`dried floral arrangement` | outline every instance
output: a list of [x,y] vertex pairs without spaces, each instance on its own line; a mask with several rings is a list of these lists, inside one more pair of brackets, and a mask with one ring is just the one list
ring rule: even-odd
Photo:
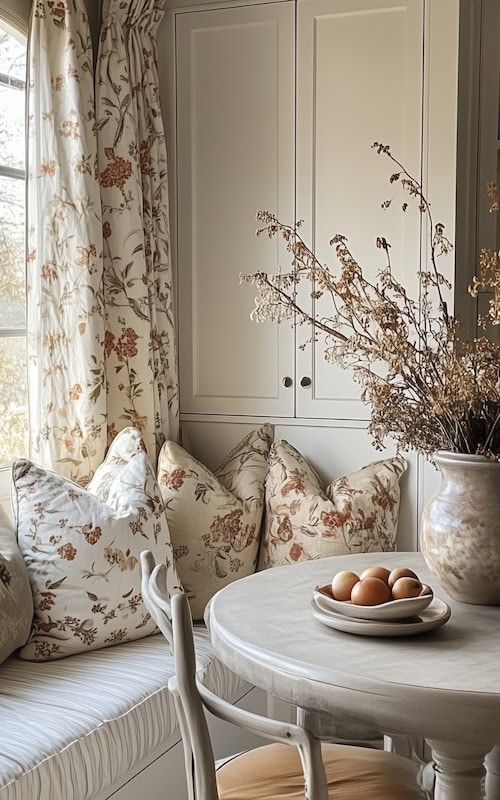
[[[391,184],[399,184],[406,196],[401,209],[406,212],[408,202],[416,202],[421,214],[425,215],[430,237],[427,265],[417,273],[419,297],[412,298],[394,276],[391,266],[390,244],[381,236],[375,243],[385,254],[385,264],[373,282],[367,279],[343,235],[336,234],[331,241],[340,267],[338,277],[317,258],[300,236],[300,223],[288,225],[281,222],[270,212],[260,211],[256,217],[262,225],[256,234],[283,237],[292,258],[289,272],[241,274],[239,281],[256,285],[258,292],[251,317],[255,321],[291,322],[312,326],[309,341],[324,337],[326,360],[352,370],[354,379],[362,385],[362,400],[371,406],[370,433],[377,448],[381,449],[387,436],[395,440],[399,450],[415,450],[429,456],[439,450],[482,455],[500,462],[500,346],[485,336],[467,340],[457,317],[449,313],[445,293],[452,288],[437,266],[438,259],[452,250],[443,224],[434,222],[430,204],[424,195],[420,184],[394,156],[387,145],[373,143],[377,153],[391,160],[396,170],[390,177]],[[488,315],[477,318],[480,328],[500,324],[500,254],[483,248],[480,255],[480,273],[468,290],[473,297],[483,288],[493,292]],[[310,282],[312,299],[326,297],[331,304],[331,314],[315,317],[298,304],[299,283]],[[488,186],[492,212],[500,209],[495,183]],[[393,201],[387,200],[381,206],[386,209]]]

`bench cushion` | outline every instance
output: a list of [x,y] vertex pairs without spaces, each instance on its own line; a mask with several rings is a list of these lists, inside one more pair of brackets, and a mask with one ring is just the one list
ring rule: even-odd
[[[112,785],[163,743],[166,750],[180,739],[172,697],[166,685],[174,672],[173,658],[163,636],[152,636],[137,641],[50,662],[31,663],[12,656],[1,666],[0,687],[0,800],[26,800],[34,798],[63,798],[67,800],[89,800]],[[250,687],[215,659],[206,629],[202,626],[195,626],[195,643],[202,680],[215,692],[233,702],[241,697]]]

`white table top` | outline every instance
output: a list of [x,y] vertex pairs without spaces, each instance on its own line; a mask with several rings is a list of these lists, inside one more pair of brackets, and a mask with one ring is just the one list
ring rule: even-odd
[[[500,743],[500,608],[460,604],[450,598],[429,572],[420,553],[376,553],[325,559],[267,570],[235,582],[219,592],[210,604],[208,621],[214,647],[220,659],[241,676],[283,699],[316,711],[344,712],[352,718],[378,725],[385,731],[461,741]],[[451,618],[445,625],[431,632],[404,638],[380,638],[360,636],[333,630],[313,619],[310,604],[314,585],[327,584],[339,569],[351,569],[359,573],[367,566],[375,564],[391,567],[403,565],[410,567],[452,608]]]

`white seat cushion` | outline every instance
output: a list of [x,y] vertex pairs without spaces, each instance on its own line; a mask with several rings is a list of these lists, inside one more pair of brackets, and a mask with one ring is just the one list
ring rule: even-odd
[[[180,739],[172,697],[166,685],[174,672],[173,658],[163,636],[151,636],[137,641],[50,662],[31,663],[12,656],[1,666],[0,678],[0,800],[27,800],[57,798],[68,800],[89,800],[113,784],[149,754],[164,743],[166,750]],[[214,691],[233,702],[245,693],[249,686],[216,660],[205,627],[195,626],[195,643],[202,680]]]

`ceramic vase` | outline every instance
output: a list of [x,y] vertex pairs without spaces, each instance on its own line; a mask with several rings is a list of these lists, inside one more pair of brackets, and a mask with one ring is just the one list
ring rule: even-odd
[[500,605],[500,463],[492,462],[481,456],[454,453],[441,451],[435,455],[434,460],[441,474],[441,482],[438,490],[424,508],[421,524],[420,547],[428,567],[441,585],[452,598],[465,603],[487,605]]

